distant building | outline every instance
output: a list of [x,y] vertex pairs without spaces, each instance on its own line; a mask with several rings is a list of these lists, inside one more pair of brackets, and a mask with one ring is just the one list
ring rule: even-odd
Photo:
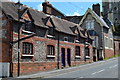
[[102,0],[102,7],[103,13],[103,17],[106,18],[110,19],[111,22],[115,25],[120,25],[120,0],[119,2],[116,0],[115,1],[111,0],[107,0],[109,2],[104,2],[105,0]]
[[114,36],[114,41],[115,51],[115,55],[119,55],[118,54],[120,55],[120,36]]
[[[113,39],[113,35],[112,28],[113,26],[108,19],[105,21],[103,17],[101,15],[100,10],[100,6],[99,4],[95,4],[93,5],[93,9],[92,11],[89,7],[88,9],[81,20],[79,24],[82,28],[87,29],[90,35],[94,37],[93,46],[94,53],[92,54],[99,60],[115,55],[114,54],[114,48],[113,43],[114,43]],[[109,23],[110,24],[106,23],[106,22],[107,20]]]

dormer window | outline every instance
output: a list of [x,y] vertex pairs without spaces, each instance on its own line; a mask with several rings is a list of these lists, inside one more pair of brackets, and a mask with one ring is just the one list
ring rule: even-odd
[[48,31],[48,33],[47,37],[50,38],[54,38],[54,28],[52,27],[50,27]]
[[64,41],[67,42],[68,42],[68,37],[64,37]]
[[32,29],[33,25],[32,21],[25,21],[25,25],[24,23],[22,27],[23,31],[23,32],[27,33],[28,31],[28,33],[34,31]]
[[75,42],[78,43],[79,43],[79,33],[78,35],[77,33]]

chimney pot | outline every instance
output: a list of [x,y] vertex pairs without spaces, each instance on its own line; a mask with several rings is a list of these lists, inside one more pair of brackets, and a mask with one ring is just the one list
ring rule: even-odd
[[100,16],[100,4],[98,2],[97,4],[93,4],[93,6],[92,7],[94,12],[99,16]]

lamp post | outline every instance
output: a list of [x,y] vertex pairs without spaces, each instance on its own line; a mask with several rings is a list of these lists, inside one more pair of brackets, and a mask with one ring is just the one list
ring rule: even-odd
[[20,20],[20,12],[22,5],[20,2],[20,0],[15,4],[17,5],[18,15],[18,71],[17,75],[19,78],[20,72],[20,58],[19,60],[20,56],[20,40],[19,42],[20,38],[20,28],[19,24]]

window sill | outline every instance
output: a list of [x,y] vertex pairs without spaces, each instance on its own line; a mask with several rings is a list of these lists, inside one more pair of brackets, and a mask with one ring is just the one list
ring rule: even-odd
[[77,43],[81,42],[79,40],[75,40],[76,44]]
[[75,58],[80,59],[82,57],[80,56],[75,56]]
[[109,47],[105,47],[105,49],[109,49]]
[[53,55],[47,55],[48,58],[55,58],[55,56]]
[[53,38],[55,36],[49,35],[46,36],[49,38]]
[[23,54],[22,56],[24,57],[28,56],[29,57],[33,57],[35,55],[27,55]]
[[90,56],[85,56],[86,59],[90,59]]
[[65,41],[63,42],[67,42],[69,41]]
[[22,32],[30,34],[32,34],[34,32],[23,30],[22,31]]

